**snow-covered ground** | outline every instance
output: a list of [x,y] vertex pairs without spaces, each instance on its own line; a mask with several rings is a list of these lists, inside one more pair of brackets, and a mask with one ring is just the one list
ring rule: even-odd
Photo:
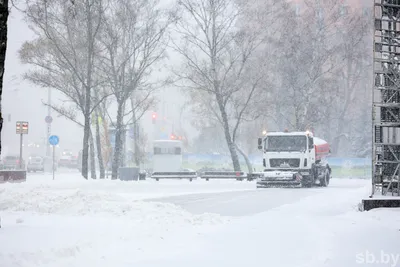
[[0,231],[0,267],[60,267],[64,266],[83,267],[180,266],[219,266],[304,266],[308,267],[327,266],[400,266],[399,237],[400,213],[398,209],[389,210],[379,209],[368,212],[359,212],[357,206],[361,199],[367,196],[370,188],[369,181],[353,179],[333,179],[329,188],[295,189],[268,189],[256,190],[254,182],[222,181],[159,181],[122,182],[106,180],[86,181],[72,174],[57,175],[54,181],[47,175],[31,175],[26,183],[16,184],[0,184],[0,214],[2,218],[2,227]]
[[23,194],[33,192],[35,195],[38,192],[47,196],[48,194],[58,196],[61,194],[68,194],[74,192],[80,192],[83,194],[107,194],[123,196],[136,200],[160,197],[182,195],[200,193],[212,193],[236,191],[254,190],[254,184],[246,181],[239,182],[233,181],[212,181],[208,182],[201,180],[190,182],[186,180],[165,180],[157,181],[150,179],[143,181],[138,181],[102,180],[83,180],[78,173],[66,173],[56,174],[54,182],[51,175],[37,173],[35,174],[28,174],[28,178],[26,183],[0,185],[0,189],[6,189],[19,194]]

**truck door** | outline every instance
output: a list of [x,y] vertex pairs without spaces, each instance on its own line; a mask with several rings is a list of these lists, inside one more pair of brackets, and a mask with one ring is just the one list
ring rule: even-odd
[[307,165],[305,162],[305,167],[307,166],[311,166],[315,161],[315,149],[313,139],[313,137],[309,136],[308,137],[308,160]]

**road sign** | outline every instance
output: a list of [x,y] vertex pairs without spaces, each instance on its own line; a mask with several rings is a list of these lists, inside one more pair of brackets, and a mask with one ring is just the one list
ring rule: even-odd
[[53,181],[55,178],[55,147],[59,142],[59,137],[55,135],[53,135],[49,137],[49,142],[53,147],[53,165],[52,169],[53,173]]
[[22,159],[23,149],[23,136],[24,134],[28,134],[29,123],[24,121],[17,121],[16,124],[16,134],[19,134],[20,136],[20,158],[19,160],[20,164],[19,168],[22,169],[23,167]]
[[28,134],[29,123],[27,122],[21,121],[17,121],[16,124],[16,134]]
[[45,118],[45,122],[50,124],[50,122],[51,124],[53,120],[51,116],[46,116]]
[[56,146],[59,142],[59,137],[55,135],[53,135],[49,137],[49,143],[54,146]]
[[16,122],[16,134],[21,134],[21,130],[22,126],[21,127],[21,122]]

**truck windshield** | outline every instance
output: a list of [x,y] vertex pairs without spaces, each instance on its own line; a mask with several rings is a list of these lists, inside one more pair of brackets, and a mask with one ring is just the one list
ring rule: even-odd
[[306,136],[268,136],[265,140],[265,150],[268,151],[305,151],[307,148],[307,141]]

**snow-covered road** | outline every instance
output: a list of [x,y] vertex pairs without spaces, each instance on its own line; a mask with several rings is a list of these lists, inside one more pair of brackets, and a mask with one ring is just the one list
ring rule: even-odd
[[[3,227],[0,231],[0,266],[15,267],[86,267],[90,266],[103,267],[151,267],[161,266],[165,267],[276,266],[334,267],[339,266],[400,266],[400,257],[396,261],[396,251],[390,250],[400,246],[399,237],[400,215],[398,211],[375,210],[362,213],[357,211],[357,205],[363,197],[368,195],[370,181],[354,179],[333,179],[329,188],[295,189],[255,189],[255,182],[223,181],[152,181],[126,182],[105,180],[87,181],[70,174],[59,174],[54,182],[49,175],[31,175],[25,184],[0,184],[0,212]],[[382,261],[382,251],[390,256],[390,260]],[[371,262],[371,256],[375,257],[376,262]]]
[[[159,198],[152,198],[147,200],[150,201],[169,203],[179,206],[190,212],[195,214],[210,213],[215,213],[224,216],[243,216],[252,215],[270,210],[270,209],[297,202],[304,198],[319,194],[325,194],[328,192],[337,192],[339,196],[343,189],[356,189],[365,186],[366,181],[357,179],[334,179],[328,188],[311,188],[307,189],[299,188],[279,188],[257,189],[243,191],[225,192],[197,194],[183,195]],[[212,180],[210,183],[217,182]]]

